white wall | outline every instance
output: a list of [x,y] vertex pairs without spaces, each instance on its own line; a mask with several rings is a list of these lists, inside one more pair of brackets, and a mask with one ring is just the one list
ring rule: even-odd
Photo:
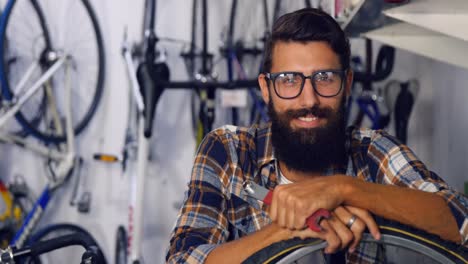
[[468,70],[443,63],[433,63],[431,69],[431,78],[434,89],[434,113],[432,120],[434,132],[434,136],[428,144],[433,144],[434,169],[453,186],[460,190],[463,190],[463,184],[468,181],[467,170],[468,172],[468,146],[466,143],[466,137],[468,129],[468,107],[466,100],[468,97]]
[[[108,259],[113,262],[115,231],[118,225],[127,223],[128,179],[122,175],[119,165],[100,164],[92,160],[92,153],[99,152],[121,154],[127,118],[127,96],[128,82],[120,50],[124,27],[128,28],[130,41],[139,41],[143,0],[126,1],[104,0],[92,0],[104,35],[107,60],[107,71],[105,92],[102,102],[94,119],[88,128],[78,139],[78,151],[85,159],[86,166],[83,174],[86,179],[86,185],[93,195],[91,213],[82,215],[68,205],[69,188],[62,189],[47,212],[51,213],[41,223],[69,221],[79,223],[87,228],[94,234],[105,251]],[[462,190],[462,182],[468,179],[463,173],[468,167],[466,160],[467,145],[462,144],[464,132],[468,128],[466,116],[468,109],[464,102],[468,92],[465,88],[468,78],[465,70],[429,60],[403,51],[397,51],[397,64],[392,78],[404,80],[414,76],[420,80],[421,90],[414,109],[409,135],[409,144],[427,164],[457,188]],[[155,124],[155,137],[151,144],[152,161],[149,166],[145,195],[144,256],[148,263],[162,263],[170,232],[189,177],[195,148],[190,116],[190,91],[166,91],[158,103]],[[178,0],[158,1],[157,14],[157,34],[161,37],[170,37],[189,41],[190,36],[191,1]],[[22,174],[37,193],[45,182],[42,159],[14,147],[2,145],[1,149],[3,154],[0,163],[4,175]],[[216,51],[221,29],[227,22],[229,1],[210,0],[210,30],[217,33],[210,34],[210,49]],[[172,80],[179,80],[188,78],[179,56],[181,44],[163,44],[167,49]],[[219,119],[215,125],[222,124]],[[20,156],[23,162],[17,161]]]

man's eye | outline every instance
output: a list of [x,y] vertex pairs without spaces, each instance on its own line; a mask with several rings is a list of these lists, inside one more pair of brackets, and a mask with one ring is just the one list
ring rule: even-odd
[[280,75],[279,78],[281,81],[281,83],[286,84],[293,84],[297,82],[298,81],[294,74],[282,74],[284,75]]
[[334,73],[332,72],[320,72],[315,75],[315,80],[318,81],[325,81],[323,82],[329,81],[333,81],[334,79]]

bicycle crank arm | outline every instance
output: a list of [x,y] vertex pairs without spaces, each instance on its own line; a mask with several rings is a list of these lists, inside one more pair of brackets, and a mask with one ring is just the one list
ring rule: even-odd
[[[273,194],[273,190],[269,190],[262,186],[253,182],[245,181],[243,184],[244,190],[247,195],[265,203],[265,204],[270,205],[272,202]],[[317,232],[323,231],[320,225],[321,220],[330,218],[332,216],[328,210],[321,208],[316,211],[310,216],[306,219],[306,223],[309,228],[314,231]]]

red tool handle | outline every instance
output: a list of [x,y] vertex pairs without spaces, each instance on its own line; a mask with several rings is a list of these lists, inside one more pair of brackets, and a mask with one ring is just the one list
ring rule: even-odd
[[[321,220],[330,218],[331,214],[328,210],[321,208],[316,211],[310,216],[306,219],[306,223],[308,227],[312,230],[316,232],[320,232],[322,229],[320,225],[319,225]],[[263,200],[264,204],[270,205],[272,202],[273,195],[273,191],[269,191],[268,193]]]

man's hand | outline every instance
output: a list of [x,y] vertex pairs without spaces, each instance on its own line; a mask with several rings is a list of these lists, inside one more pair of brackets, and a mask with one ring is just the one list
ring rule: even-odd
[[[373,218],[368,211],[359,208],[348,206],[338,206],[332,213],[332,218],[322,220],[320,224],[323,230],[320,232],[315,232],[306,227],[299,229],[290,229],[289,238],[298,237],[303,239],[311,237],[314,238],[319,238],[327,241],[328,245],[325,249],[325,253],[329,254],[349,247],[349,252],[353,252],[358,245],[362,237],[363,232],[368,229],[375,239],[380,239],[380,233],[377,225]],[[352,225],[348,227],[347,224],[349,219],[356,215],[356,219]]]
[[280,226],[292,229],[302,229],[306,223],[306,219],[316,211],[321,208],[327,209],[332,211],[343,203],[343,193],[346,187],[345,182],[351,177],[341,176],[329,176],[325,177],[319,177],[285,185],[276,186],[273,195],[272,203],[270,207],[270,217],[273,221],[277,221]]
[[[327,240],[328,244],[326,251],[331,253],[349,246],[350,252],[354,251],[361,239],[364,231],[367,227],[374,238],[379,239],[380,235],[377,225],[370,213],[366,210],[350,206],[342,206],[344,201],[342,196],[345,191],[345,183],[350,177],[336,176],[328,176],[303,181],[286,185],[281,185],[276,187],[273,193],[273,200],[269,211],[271,219],[281,227],[300,232],[295,234],[301,237],[317,237]],[[332,216],[330,219],[321,221],[321,225],[324,231],[317,233],[304,230],[306,226],[306,219],[319,208],[324,208],[332,211]],[[356,220],[349,226],[347,226],[350,220],[354,215]]]
[[[341,249],[343,249],[349,245],[349,252],[353,252],[355,250],[362,238],[362,234],[367,228],[374,238],[378,240],[380,239],[380,233],[378,227],[371,214],[366,210],[360,208],[349,206],[339,206],[332,212],[332,216],[329,221],[331,223],[331,227],[335,230],[341,241]],[[349,226],[350,220],[355,216],[355,220]]]

